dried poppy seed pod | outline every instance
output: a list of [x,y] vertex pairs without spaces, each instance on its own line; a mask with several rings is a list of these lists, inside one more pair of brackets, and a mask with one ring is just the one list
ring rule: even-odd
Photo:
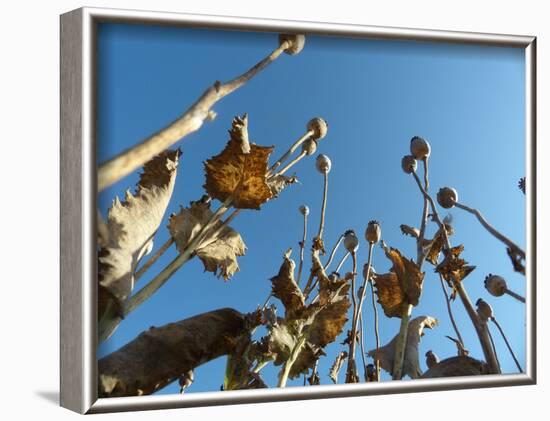
[[315,139],[311,138],[305,141],[302,146],[302,151],[306,153],[306,155],[312,155],[316,152],[317,148],[317,142]]
[[476,301],[477,311],[477,312],[481,319],[486,322],[487,321],[493,317],[493,311],[491,305],[482,299],[480,298]]
[[485,287],[489,292],[492,295],[497,297],[501,296],[505,294],[507,290],[507,284],[504,278],[500,277],[501,276],[489,274],[485,279],[484,283]]
[[417,168],[417,160],[411,155],[405,155],[402,159],[402,168],[405,173],[410,174],[416,172]]
[[313,139],[319,140],[325,137],[327,133],[328,129],[328,124],[324,119],[319,117],[315,117],[308,122],[307,126],[307,130],[313,132]]
[[331,161],[329,157],[323,154],[321,154],[317,156],[316,163],[316,167],[319,172],[324,173],[329,173],[331,169]]
[[308,216],[310,211],[308,206],[306,205],[301,205],[299,208],[300,213],[305,216]]
[[443,187],[438,191],[437,196],[437,200],[440,206],[446,209],[453,208],[458,200],[458,195],[457,191],[453,188],[447,187]]
[[426,357],[426,364],[428,368],[431,368],[440,362],[439,357],[435,354],[434,354],[432,350],[428,350],[425,355]]
[[291,45],[285,49],[284,52],[290,55],[294,55],[300,53],[304,47],[305,43],[305,35],[299,34],[279,34],[279,43],[282,44],[286,41]]
[[347,230],[344,234],[344,245],[348,252],[352,253],[357,251],[359,245],[359,241],[358,238],[353,230]]
[[410,149],[411,153],[416,159],[421,160],[426,159],[430,156],[431,148],[428,142],[424,139],[418,136],[414,136],[411,140],[410,145]]
[[378,221],[374,220],[369,221],[369,222],[365,232],[365,237],[367,241],[371,244],[374,244],[380,241],[381,235],[381,228]]

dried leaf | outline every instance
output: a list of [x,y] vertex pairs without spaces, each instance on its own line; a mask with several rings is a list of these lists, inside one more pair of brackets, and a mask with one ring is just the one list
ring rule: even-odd
[[231,196],[234,208],[259,209],[261,205],[274,196],[267,182],[268,158],[274,147],[264,147],[249,143],[247,127],[248,123],[247,114],[242,117],[235,117],[230,132],[230,139],[225,148],[220,154],[209,159],[205,162],[206,182],[204,187],[210,196],[223,202]]
[[310,343],[306,342],[301,351],[298,355],[289,373],[289,378],[292,379],[299,377],[300,375],[308,373],[309,370],[314,367],[317,361],[324,353],[321,349],[315,346]]
[[416,306],[418,303],[421,292],[424,275],[420,270],[417,264],[411,259],[407,259],[403,257],[398,249],[392,248],[384,247],[385,255],[392,261],[393,265],[391,271],[396,274],[403,292],[403,294],[409,304]]
[[[229,226],[223,226],[223,222],[219,221],[210,228],[209,234],[200,242],[195,251],[203,263],[206,271],[212,272],[228,281],[239,269],[236,257],[245,255],[246,247],[240,235]],[[178,214],[172,214],[169,221],[168,228],[180,252],[184,251],[192,239],[196,237],[213,215],[208,201],[202,201],[191,202],[188,208],[181,208]]]
[[400,225],[400,227],[403,234],[406,235],[410,236],[414,238],[419,238],[420,233],[418,229],[414,227],[409,226],[405,224]]
[[104,238],[108,238],[108,244],[99,250],[99,259],[98,274],[100,290],[99,315],[103,313],[108,298],[116,300],[117,305],[121,306],[131,293],[134,281],[134,271],[141,258],[152,249],[152,239],[161,222],[173,191],[180,153],[178,149],[164,152],[145,164],[137,186],[135,196],[127,190],[125,201],[121,203],[117,196],[108,212],[107,223],[107,233],[102,234]]
[[301,290],[295,282],[294,277],[295,262],[290,257],[291,249],[285,254],[283,263],[280,268],[278,275],[272,278],[271,277],[273,295],[281,301],[285,308],[287,317],[291,316],[304,309],[304,296]]
[[[323,347],[335,341],[337,337],[341,334],[348,319],[347,313],[350,306],[350,302],[346,294],[339,299],[320,307],[317,311],[313,319],[308,328],[308,338],[309,342],[320,347]],[[317,303],[312,305],[314,307]]]
[[341,351],[336,357],[336,358],[331,367],[329,371],[329,378],[333,381],[334,385],[338,383],[338,377],[339,373],[345,362],[349,354],[345,351]]
[[470,274],[476,267],[467,265],[468,262],[459,257],[464,249],[464,245],[459,245],[448,250],[444,250],[445,258],[435,269],[436,272],[440,273],[442,277],[446,280],[450,287],[454,289],[454,282],[460,282]]
[[486,363],[467,356],[459,356],[453,357],[441,361],[421,375],[421,378],[436,378],[460,376],[469,376],[490,374],[490,369]]
[[[446,238],[444,234],[442,229],[440,228],[432,240],[428,244],[426,258],[427,261],[434,265],[438,265],[439,256],[441,252],[445,246],[446,242]],[[454,228],[449,224],[444,224],[445,229],[448,237],[454,234]]]
[[[420,368],[418,347],[424,328],[433,328],[438,324],[437,319],[429,316],[420,316],[409,321],[407,336],[407,342],[405,352],[403,367],[403,375],[409,375],[412,379],[417,378],[423,374]],[[382,368],[392,375],[395,355],[395,346],[398,335],[396,335],[388,344],[380,348],[377,356],[376,349],[368,351],[368,355],[379,360]]]
[[288,177],[288,176],[278,174],[271,177],[267,180],[267,184],[269,185],[271,192],[273,198],[277,197],[281,191],[285,189],[286,187],[290,185],[298,182],[298,178],[295,176]]
[[390,318],[395,317],[401,318],[402,314],[403,303],[405,298],[397,276],[393,271],[388,273],[379,275],[378,274],[373,276],[376,293],[378,297],[378,301],[381,305],[386,316]]

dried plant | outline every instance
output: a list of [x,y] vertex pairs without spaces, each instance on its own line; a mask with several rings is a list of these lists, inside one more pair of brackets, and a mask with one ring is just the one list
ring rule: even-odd
[[[429,164],[432,148],[428,141],[416,135],[410,140],[409,151],[401,160],[401,169],[413,178],[420,192],[423,205],[418,226],[401,224],[400,231],[415,242],[417,254],[413,258],[383,242],[380,222],[370,220],[364,233],[369,253],[358,282],[358,251],[361,242],[354,229],[343,229],[326,258],[325,241],[329,195],[328,183],[333,164],[327,155],[318,154],[314,165],[323,177],[322,201],[318,214],[304,204],[299,207],[304,228],[300,232],[298,269],[290,248],[284,253],[278,271],[270,279],[271,289],[262,306],[245,313],[228,308],[208,312],[181,321],[144,330],[136,339],[99,360],[99,397],[144,395],[153,393],[178,380],[181,394],[193,387],[197,367],[224,354],[227,358],[222,390],[270,388],[261,371],[270,363],[279,368],[277,387],[286,387],[289,380],[303,376],[303,384],[318,385],[326,381],[319,373],[319,361],[325,357],[333,361],[327,379],[337,384],[340,370],[346,365],[345,383],[361,382],[357,361],[361,361],[365,382],[383,381],[381,368],[394,380],[489,374],[502,372],[488,324],[495,324],[519,370],[523,370],[489,303],[478,298],[475,309],[462,281],[476,269],[462,257],[464,246],[450,244],[455,231],[449,217],[441,219],[437,204],[444,209],[457,207],[475,215],[484,228],[505,244],[515,271],[525,274],[525,252],[487,222],[478,210],[460,204],[456,188],[440,188],[435,201],[430,193]],[[147,140],[99,167],[99,191],[142,166],[142,172],[135,193],[127,192],[123,203],[116,197],[105,219],[98,213],[99,342],[109,337],[124,318],[157,292],[186,262],[197,257],[207,271],[228,282],[241,268],[238,259],[248,251],[242,236],[229,224],[246,209],[260,210],[298,180],[287,173],[305,158],[314,155],[329,131],[326,121],[318,116],[307,122],[305,132],[270,166],[273,147],[257,144],[250,139],[248,114],[233,117],[226,147],[204,162],[204,196],[170,215],[167,228],[170,238],[155,250],[152,244],[172,196],[181,152],[167,149],[213,116],[212,107],[219,100],[240,87],[283,53],[299,54],[306,39],[300,35],[280,35],[278,48],[243,75],[225,84],[216,83],[179,119]],[[432,316],[413,316],[413,310],[422,300],[423,286],[432,275],[438,277],[449,319],[457,338],[445,336],[456,344],[457,355],[440,359],[432,349],[424,354],[427,371],[423,373],[419,359],[419,344],[426,328],[432,329],[440,322]],[[484,362],[470,356],[457,323],[451,306],[456,299],[463,304],[482,347]],[[484,286],[493,297],[508,295],[523,303],[526,299],[509,290],[503,277],[488,274]],[[135,284],[174,245],[178,255],[135,292]],[[400,318],[399,331],[381,333],[392,340],[380,346],[379,305],[387,318]],[[390,265],[385,273],[377,273],[373,265],[377,242]],[[342,344],[349,348],[328,356],[328,348],[346,331]],[[319,226],[308,248],[308,225],[311,217],[319,217]],[[328,272],[341,245],[346,249],[334,271]],[[375,348],[365,353],[365,338],[374,340]],[[372,309],[364,305],[369,286]],[[301,274],[310,272],[304,286],[300,286]],[[351,255],[351,271],[341,272]],[[284,311],[280,315],[273,300],[278,300]],[[368,321],[366,311],[372,314],[372,326]],[[254,335],[260,326],[264,335]],[[519,187],[525,192],[524,178]],[[433,222],[433,235],[427,234]],[[432,265],[434,273],[424,268]],[[359,344],[361,359],[356,356]]]

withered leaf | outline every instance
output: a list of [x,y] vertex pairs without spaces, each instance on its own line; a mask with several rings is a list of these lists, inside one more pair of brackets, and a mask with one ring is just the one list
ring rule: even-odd
[[283,191],[286,187],[290,185],[298,182],[298,178],[295,176],[291,176],[289,177],[284,175],[278,174],[268,178],[267,183],[271,190],[272,198],[277,197],[281,191]]
[[[219,220],[210,230],[208,235],[200,242],[195,251],[196,255],[200,258],[204,265],[205,270],[216,274],[226,280],[232,277],[239,269],[236,257],[245,255],[246,247],[241,237],[235,230],[228,226],[224,226]],[[192,239],[196,237],[213,214],[210,208],[210,203],[203,201],[192,202],[188,208],[181,208],[177,214],[172,214],[169,221],[168,228],[177,248],[180,252],[184,251]]]
[[475,268],[475,266],[466,265],[468,262],[461,258],[460,255],[464,249],[464,245],[459,245],[448,250],[444,250],[445,259],[436,266],[435,271],[439,273],[446,280],[450,286],[454,288],[454,282],[460,282],[470,274]]
[[[444,247],[446,243],[446,238],[442,229],[440,228],[437,232],[432,240],[428,244],[427,250],[426,259],[429,262],[433,265],[437,265],[438,260],[440,254]],[[454,228],[449,224],[443,224],[444,228],[448,236],[454,235]]]
[[[414,379],[422,375],[420,368],[418,347],[424,328],[432,328],[436,326],[438,322],[435,318],[428,316],[420,316],[409,321],[406,346],[402,373],[409,376]],[[380,348],[377,355],[376,349],[368,351],[368,355],[373,358],[377,358],[380,362],[380,366],[389,373],[393,375],[393,369],[395,354],[395,347],[398,335],[396,335],[388,344]]]
[[395,317],[401,318],[403,306],[403,302],[405,298],[397,276],[393,271],[385,274],[377,274],[373,276],[376,289],[376,293],[378,297],[378,301],[381,305],[386,316],[390,318]]
[[274,147],[266,147],[248,143],[248,119],[246,114],[242,117],[234,117],[230,132],[230,139],[225,148],[220,154],[209,159],[205,162],[206,182],[204,187],[210,196],[223,202],[231,196],[234,208],[259,209],[261,205],[274,196],[267,182],[268,158]]
[[272,278],[271,277],[273,295],[281,301],[285,308],[287,315],[295,314],[304,309],[304,296],[301,290],[295,282],[294,277],[295,262],[290,257],[291,249],[289,252],[285,253],[283,263],[280,268],[278,275]]
[[329,370],[329,378],[333,381],[334,385],[338,383],[338,377],[339,373],[345,362],[349,354],[345,351],[341,351],[336,357],[336,358]]
[[[319,310],[315,309],[316,313],[308,327],[308,339],[312,344],[323,347],[334,341],[342,332],[347,321],[347,313],[350,306],[350,302],[346,295],[337,300],[332,300],[330,303],[320,306]],[[312,305],[314,307],[317,303]]]
[[[394,248],[383,247],[386,255],[393,264],[390,270],[397,276],[398,284],[401,290],[402,301],[415,306],[417,305],[421,294],[423,281],[425,274],[421,272],[417,264],[412,259],[408,259],[402,256],[399,250]],[[392,276],[387,278],[383,278],[382,282],[386,281],[386,283],[381,285],[388,287],[387,291],[382,292],[388,299],[387,303],[391,308],[396,304],[396,300],[399,296],[395,287],[395,282],[389,283],[395,280]],[[395,311],[389,308],[387,308],[391,315]]]
[[401,224],[400,227],[401,230],[404,235],[406,235],[410,236],[414,238],[418,238],[420,234],[419,230],[416,228],[405,224]]
[[[134,195],[128,190],[126,194],[125,201],[121,202],[117,196],[108,212],[106,225],[101,228],[103,241],[107,242],[99,251],[98,275],[100,290],[100,296],[114,298],[119,306],[127,299],[133,289],[135,269],[141,258],[152,249],[152,239],[158,228],[169,202],[174,187],[180,150],[170,150],[162,153],[145,164]],[[105,304],[104,300],[100,300],[98,312],[101,317]]]
[[323,350],[315,346],[308,342],[306,343],[297,357],[289,373],[289,378],[294,379],[302,374],[306,374],[310,369],[314,367],[318,359],[324,354]]

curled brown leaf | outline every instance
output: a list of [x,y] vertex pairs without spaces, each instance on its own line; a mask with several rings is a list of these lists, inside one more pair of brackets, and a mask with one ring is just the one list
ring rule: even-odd
[[294,279],[295,262],[290,257],[291,250],[284,255],[284,260],[276,276],[271,278],[272,288],[273,295],[283,303],[287,316],[288,317],[301,311],[304,309],[304,295]]

